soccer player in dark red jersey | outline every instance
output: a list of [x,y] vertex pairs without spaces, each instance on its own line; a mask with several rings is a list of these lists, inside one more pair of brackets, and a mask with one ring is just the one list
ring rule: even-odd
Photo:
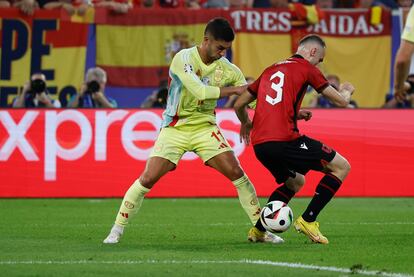
[[[236,102],[234,107],[241,122],[240,139],[249,144],[251,139],[257,159],[272,173],[277,183],[281,185],[270,196],[268,202],[277,200],[288,203],[304,184],[306,174],[310,169],[326,173],[317,186],[316,191],[306,210],[294,223],[295,230],[303,233],[316,243],[328,244],[328,239],[319,231],[319,224],[316,220],[319,213],[332,198],[350,171],[350,165],[346,159],[327,145],[304,135],[298,131],[297,120],[309,120],[312,115],[311,111],[301,110],[300,106],[305,93],[309,85],[339,107],[346,107],[355,88],[349,83],[342,84],[339,91],[330,85],[324,76],[316,66],[324,60],[326,44],[318,35],[308,35],[300,41],[296,54],[286,60],[272,65],[265,69],[261,75]],[[266,231],[259,219],[255,226],[249,230],[248,239],[254,242],[259,241]],[[257,99],[257,104],[253,122],[249,119],[246,109],[247,104]]]

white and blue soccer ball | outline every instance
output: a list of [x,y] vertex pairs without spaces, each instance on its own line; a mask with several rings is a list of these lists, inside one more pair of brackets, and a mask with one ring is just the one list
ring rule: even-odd
[[287,230],[291,226],[293,219],[293,213],[290,207],[285,203],[281,201],[272,201],[267,203],[265,207],[261,210],[260,217],[261,222],[264,228],[268,231],[274,233],[281,233]]

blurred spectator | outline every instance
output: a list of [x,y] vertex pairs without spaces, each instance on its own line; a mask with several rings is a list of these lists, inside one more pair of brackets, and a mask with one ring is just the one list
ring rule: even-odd
[[13,2],[13,7],[19,8],[23,13],[29,15],[33,15],[34,11],[39,8],[39,4],[34,0],[19,0],[21,1],[17,1]]
[[109,0],[38,0],[41,8],[50,9],[64,8],[71,16],[77,12],[80,15],[84,15],[89,7],[103,7],[108,9],[116,13],[127,13],[132,7],[132,3],[130,3],[126,0],[113,0],[115,1]]
[[[238,97],[237,95],[233,95],[229,97],[228,98],[228,99],[224,105],[223,108],[233,108],[234,104],[236,101]],[[253,83],[256,80],[252,77],[246,77],[246,81],[249,85]]]
[[194,10],[201,9],[201,6],[198,0],[186,0],[185,3],[185,7],[188,9],[192,9]]
[[175,8],[184,7],[185,5],[185,4],[184,0],[159,0],[159,6],[163,8]]
[[155,0],[133,0],[133,6],[136,7],[148,8],[152,8],[156,6]]
[[342,8],[346,9],[355,8],[355,1],[353,0],[336,0],[336,2],[334,6],[338,8]]
[[[248,4],[246,0],[229,0],[229,8],[232,9],[240,9],[248,7]],[[252,3],[250,0],[251,3],[250,6]]]
[[158,89],[153,91],[143,102],[140,106],[142,108],[164,108],[166,107],[168,92],[168,82],[165,80],[161,80]]
[[334,3],[334,7],[337,8],[348,8],[346,9],[353,8],[370,8],[374,6],[381,6],[385,8],[394,9],[398,8],[397,1],[399,0],[355,0],[336,0],[336,3]]
[[46,78],[44,74],[37,73],[32,75],[30,81],[26,82],[21,92],[13,101],[12,107],[17,108],[60,108],[61,106],[59,100],[55,100],[51,99],[48,93],[46,82]]
[[288,8],[289,6],[289,1],[287,0],[269,0],[270,4],[270,7],[273,8]]
[[374,6],[381,6],[385,8],[392,9],[397,9],[398,7],[396,1],[392,0],[358,0],[360,1],[356,1],[356,8],[370,8]]
[[410,8],[412,6],[413,2],[412,0],[397,0],[397,3],[399,7],[404,8]]
[[75,14],[76,10],[76,8],[72,5],[72,1],[68,0],[67,1],[63,0],[57,0],[59,1],[51,0],[38,0],[38,2],[41,8],[47,9],[50,10],[55,9],[59,9],[61,8],[67,11],[69,15],[71,15]]
[[356,108],[354,109],[358,108],[358,105],[356,101],[352,99],[351,99],[347,107],[348,108]]
[[0,8],[6,8],[11,6],[9,1],[3,0],[1,0],[0,3]]
[[300,3],[304,5],[316,5],[317,0],[299,0],[297,1],[293,0],[292,2],[296,3]]
[[331,108],[335,107],[330,101],[323,96],[322,95],[318,95],[317,97],[316,106],[318,108]]
[[[316,107],[321,108],[336,108],[336,106],[323,96],[318,94],[316,103]],[[342,85],[338,76],[333,74],[331,74],[326,76],[326,78],[331,86],[335,88],[338,91],[342,90],[341,89]],[[357,108],[358,106],[355,100],[351,100],[347,107],[348,108]]]
[[326,78],[331,86],[333,86],[338,92],[340,88],[340,80],[338,76],[334,74],[330,74],[326,76]]
[[95,0],[94,2],[93,0],[94,6],[95,7],[103,7],[108,9],[116,13],[118,13],[122,14],[126,13],[132,8],[132,4],[125,0],[117,1],[119,0]]
[[195,45],[194,41],[189,37],[188,33],[182,32],[178,32],[173,34],[172,40],[167,40],[165,46],[164,44],[165,54],[165,62],[170,63],[175,55],[181,50]]
[[229,8],[230,5],[228,0],[207,0],[205,4],[204,5],[205,8],[220,8],[225,9]]
[[253,0],[253,6],[251,7],[256,8],[269,8],[270,6],[269,0]]
[[[333,103],[332,103],[322,95],[318,95],[316,103],[316,107],[321,108],[330,108],[335,107]],[[327,75],[326,78],[331,86],[335,88],[338,92],[339,91],[340,85],[340,80],[338,76],[333,74],[329,75]]]
[[376,2],[373,0],[358,0],[360,1],[356,1],[355,7],[360,8],[369,8]]
[[104,95],[106,94],[104,93],[107,80],[107,76],[105,71],[98,67],[94,67],[96,68],[91,68],[87,71],[84,84],[82,85],[81,89],[77,94],[73,95],[69,103],[68,102],[68,107],[73,108],[117,108],[117,102],[113,99]]
[[332,0],[317,0],[316,3],[315,3],[318,8],[323,9],[330,9],[334,8],[334,1]]

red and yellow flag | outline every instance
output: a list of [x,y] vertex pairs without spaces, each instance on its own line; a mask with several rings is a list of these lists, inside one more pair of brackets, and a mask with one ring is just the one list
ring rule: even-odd
[[110,78],[109,83],[113,85],[138,87],[139,86],[157,86],[160,79],[166,79],[168,75],[168,67],[174,54],[180,50],[200,43],[203,38],[204,29],[207,22],[217,16],[225,16],[226,12],[218,10],[207,10],[200,12],[195,12],[181,9],[173,10],[132,10],[127,16],[108,13],[96,17],[97,24],[96,63],[107,71]]
[[12,8],[8,9],[0,9],[0,44],[1,50],[0,85],[2,97],[6,97],[9,105],[19,89],[30,79],[30,75],[34,73],[42,73],[46,75],[47,83],[50,94],[55,98],[63,92],[72,94],[79,87],[83,80],[86,56],[88,24],[72,23],[68,14],[63,10],[37,10],[33,16],[27,16],[17,9]]

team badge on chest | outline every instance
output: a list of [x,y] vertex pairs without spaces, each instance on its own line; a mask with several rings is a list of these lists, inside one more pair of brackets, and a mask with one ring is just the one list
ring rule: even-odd
[[217,83],[221,82],[221,81],[223,78],[224,73],[223,69],[219,66],[218,66],[215,71],[214,74],[214,81]]

